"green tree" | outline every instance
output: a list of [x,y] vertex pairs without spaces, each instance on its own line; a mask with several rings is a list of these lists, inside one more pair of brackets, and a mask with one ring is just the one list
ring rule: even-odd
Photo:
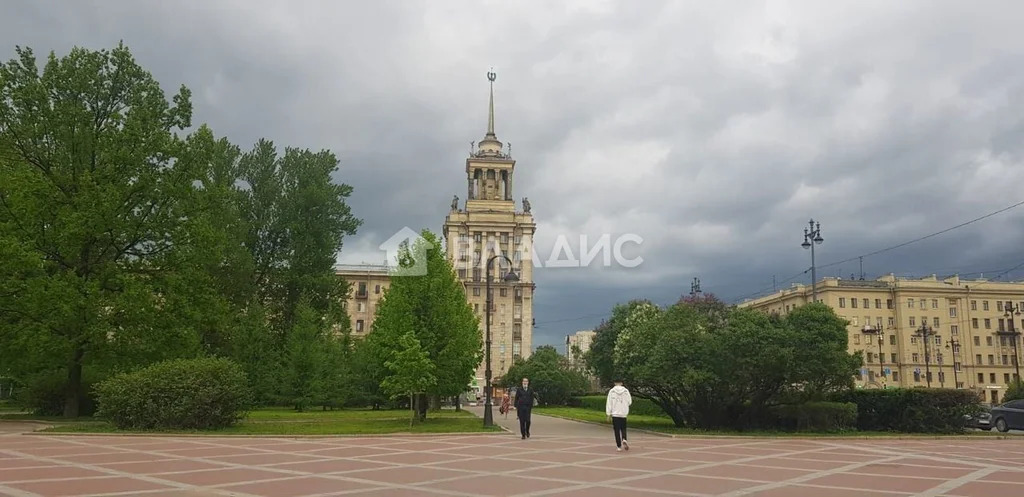
[[322,322],[310,305],[304,300],[299,302],[293,326],[288,336],[283,365],[283,371],[285,375],[283,398],[298,411],[304,411],[322,398],[324,386],[324,369],[326,365],[326,350]]
[[453,268],[445,256],[435,235],[424,229],[414,246],[401,248],[399,256],[399,266],[392,278],[392,282],[379,305],[369,339],[385,353],[376,353],[377,357],[388,357],[398,344],[398,338],[411,330],[435,368],[437,381],[425,394],[433,396],[453,396],[461,394],[470,382],[482,356],[482,343],[478,320],[467,302],[463,286],[457,279]]
[[0,268],[0,320],[3,361],[29,350],[36,369],[62,370],[67,377],[64,416],[77,416],[84,368],[104,357],[138,357],[118,349],[125,346],[138,346],[155,357],[189,354],[187,332],[155,317],[161,306],[174,304],[175,285],[161,286],[160,278],[174,269],[168,256],[177,245],[188,243],[183,220],[186,209],[181,200],[188,197],[201,173],[175,161],[183,145],[174,132],[191,126],[190,92],[182,86],[169,102],[157,81],[135,62],[128,49],[121,45],[111,50],[92,51],[76,47],[62,59],[51,53],[41,72],[31,48],[16,48],[18,58],[0,66],[0,250],[5,262]]
[[393,352],[385,364],[389,372],[388,376],[382,382],[382,389],[393,398],[404,396],[409,397],[412,413],[410,425],[411,427],[419,417],[415,399],[420,394],[426,393],[437,385],[437,369],[434,362],[430,360],[427,353],[421,346],[411,329],[400,336]]
[[651,303],[645,300],[634,300],[624,304],[616,305],[613,309],[610,318],[599,325],[595,330],[595,336],[590,348],[585,355],[585,362],[590,371],[598,378],[601,385],[607,387],[611,386],[616,374],[614,356],[615,345],[624,326],[626,318],[636,307]]
[[509,369],[503,380],[504,384],[511,387],[519,384],[522,378],[529,378],[531,386],[536,392],[539,405],[566,405],[571,397],[585,393],[588,383],[584,374],[576,368],[552,346],[539,346],[528,359],[514,363]]

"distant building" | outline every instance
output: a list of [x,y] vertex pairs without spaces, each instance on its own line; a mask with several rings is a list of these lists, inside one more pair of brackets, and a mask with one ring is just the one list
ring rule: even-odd
[[379,303],[390,283],[389,267],[385,265],[336,265],[335,274],[345,279],[349,286],[349,292],[346,300],[342,304],[350,318],[352,335],[356,337],[365,336],[371,328]]
[[[858,386],[868,388],[933,386],[976,390],[989,403],[998,403],[1011,382],[1015,381],[1021,353],[1020,333],[1024,326],[1024,282],[1005,282],[980,279],[963,281],[957,276],[941,279],[934,276],[920,279],[898,278],[891,274],[876,280],[845,280],[837,278],[825,278],[817,284],[818,299],[848,321],[849,351],[863,353],[864,365],[855,377]],[[811,286],[795,286],[739,305],[770,313],[784,315],[811,301]]]
[[[570,362],[583,362],[583,356],[590,348],[596,333],[592,330],[581,330],[571,335],[567,335],[565,340],[566,348],[566,356]],[[578,348],[579,356],[573,351]]]

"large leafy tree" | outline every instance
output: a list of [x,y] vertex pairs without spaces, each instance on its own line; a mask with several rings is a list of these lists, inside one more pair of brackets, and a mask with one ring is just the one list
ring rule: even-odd
[[[435,367],[436,382],[425,393],[434,396],[455,396],[465,391],[482,356],[482,343],[478,319],[467,302],[464,288],[457,278],[452,266],[445,256],[435,235],[425,229],[412,247],[404,246],[399,255],[399,268],[392,277],[392,282],[379,305],[373,325],[373,331],[367,339],[377,350],[368,355],[378,358],[389,358],[399,343],[399,338],[407,332],[412,332]],[[382,371],[383,365],[379,363],[374,368]],[[426,268],[426,272],[412,269],[414,268]]]
[[616,305],[613,309],[610,318],[599,325],[595,330],[595,336],[590,348],[585,355],[585,363],[592,373],[598,378],[601,386],[610,387],[617,373],[614,358],[615,345],[621,332],[625,325],[625,321],[632,311],[640,306],[651,305],[649,301],[641,300],[634,300],[624,304]]
[[638,306],[625,318],[615,346],[614,356],[615,368],[638,395],[650,398],[661,406],[677,424],[705,428],[754,428],[765,419],[767,410],[774,405],[820,398],[829,392],[848,387],[860,358],[848,353],[844,321],[823,305],[815,304],[801,307],[783,319],[746,309],[728,309],[711,302],[691,302],[683,301],[662,311],[652,306]]
[[136,63],[128,49],[120,45],[112,50],[93,51],[77,48],[61,59],[51,54],[41,71],[32,50],[18,47],[16,59],[0,66],[0,247],[5,263],[0,266],[0,324],[3,361],[29,350],[35,367],[62,369],[67,377],[65,416],[77,416],[84,367],[102,357],[137,357],[141,354],[123,354],[123,347],[135,348],[151,359],[183,352],[185,330],[156,317],[155,310],[182,302],[174,296],[181,286],[162,278],[173,269],[172,248],[189,241],[183,220],[189,209],[186,203],[201,172],[190,163],[176,161],[183,146],[175,132],[191,125],[190,92],[183,86],[169,101],[157,81]]

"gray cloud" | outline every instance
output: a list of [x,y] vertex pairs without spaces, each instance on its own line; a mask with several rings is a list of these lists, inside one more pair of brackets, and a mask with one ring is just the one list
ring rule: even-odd
[[[826,241],[818,255],[823,264],[845,259],[936,231],[1021,200],[1024,181],[1024,43],[1017,33],[1024,9],[1013,1],[989,3],[984,9],[960,2],[785,2],[743,3],[651,1],[644,3],[579,0],[572,2],[268,2],[67,2],[60,8],[13,1],[0,8],[0,41],[12,56],[14,44],[64,54],[71,46],[110,47],[122,39],[169,90],[183,82],[193,90],[197,119],[244,147],[265,136],[282,145],[333,149],[343,163],[337,179],[355,186],[352,207],[365,222],[360,235],[346,241],[343,260],[378,262],[377,245],[403,226],[439,230],[452,195],[465,196],[464,161],[470,142],[484,135],[487,92],[484,72],[495,66],[498,137],[512,144],[517,163],[516,197],[529,196],[539,223],[538,250],[545,260],[560,235],[576,244],[579,236],[639,234],[644,262],[639,268],[539,269],[536,343],[558,343],[568,331],[593,327],[611,304],[641,296],[666,304],[687,291],[693,275],[702,279],[704,290],[735,299],[807,269],[810,257],[798,246],[808,217],[821,220]],[[868,276],[891,272],[919,275],[1008,269],[1021,261],[1023,207],[927,241],[865,259]],[[822,270],[818,276],[858,273],[857,261]]]

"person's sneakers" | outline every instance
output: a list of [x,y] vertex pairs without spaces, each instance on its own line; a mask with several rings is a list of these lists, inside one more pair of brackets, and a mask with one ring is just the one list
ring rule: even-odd
[[621,447],[617,447],[617,449],[615,449],[619,452],[621,452],[623,449]]
[[521,438],[524,440],[527,438],[526,435],[522,435]]
[[627,441],[625,440],[623,440],[622,443],[623,443],[623,447],[628,451],[629,449],[629,445]]

